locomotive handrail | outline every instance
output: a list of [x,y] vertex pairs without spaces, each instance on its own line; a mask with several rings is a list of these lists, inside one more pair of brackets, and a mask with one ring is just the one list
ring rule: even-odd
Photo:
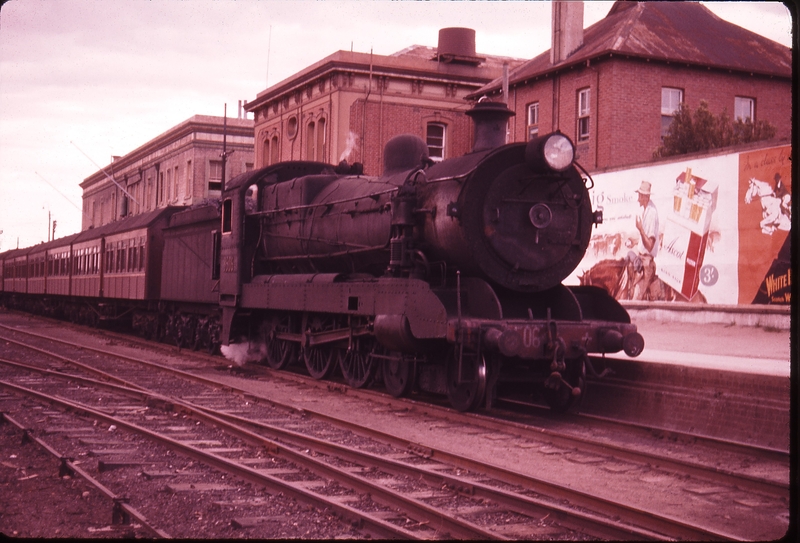
[[302,210],[320,207],[329,207],[334,205],[367,199],[374,199],[374,196],[379,196],[385,194],[389,194],[398,191],[399,187],[396,186],[391,189],[379,192],[376,192],[361,196],[332,201],[300,205],[296,206],[284,207],[278,209],[258,211],[249,214],[249,216],[262,216],[271,215],[293,211]]
[[[355,254],[362,252],[367,252],[382,249],[388,249],[388,241],[386,245],[374,246],[366,246],[355,249],[315,255],[303,255],[302,259],[327,259],[333,257],[343,256]],[[282,256],[266,257],[265,260],[269,261],[296,260],[301,257],[294,255],[290,255],[288,256]],[[283,236],[284,238],[293,239],[302,239],[305,241],[319,241],[300,238],[293,238],[289,236]],[[318,240],[321,241],[329,242],[329,240]],[[348,244],[342,243],[339,245],[346,245]]]

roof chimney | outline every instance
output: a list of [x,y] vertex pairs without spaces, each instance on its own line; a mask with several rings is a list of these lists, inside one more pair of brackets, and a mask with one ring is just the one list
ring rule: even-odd
[[477,56],[475,43],[476,33],[474,29],[456,27],[439,29],[439,33],[436,60],[443,62],[453,62],[476,65],[480,64],[485,58]]
[[562,0],[552,0],[552,33],[551,64],[555,65],[565,60],[578,48],[583,45],[583,28],[584,6],[582,1]]

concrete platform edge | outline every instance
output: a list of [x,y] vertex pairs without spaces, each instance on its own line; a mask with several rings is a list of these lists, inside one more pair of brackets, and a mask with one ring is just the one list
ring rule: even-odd
[[703,324],[715,323],[740,326],[749,326],[787,330],[791,328],[791,306],[761,305],[723,305],[701,304],[674,302],[652,302],[620,301],[634,322],[638,319],[657,320],[663,322],[677,322]]

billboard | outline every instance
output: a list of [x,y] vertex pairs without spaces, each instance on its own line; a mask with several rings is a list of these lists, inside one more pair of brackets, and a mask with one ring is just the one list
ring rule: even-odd
[[602,209],[604,221],[594,228],[589,247],[581,263],[567,280],[565,284],[591,284],[604,287],[618,300],[647,300],[723,304],[790,304],[791,277],[789,257],[791,238],[791,145],[721,155],[699,157],[592,175],[595,185],[590,191],[593,208]]

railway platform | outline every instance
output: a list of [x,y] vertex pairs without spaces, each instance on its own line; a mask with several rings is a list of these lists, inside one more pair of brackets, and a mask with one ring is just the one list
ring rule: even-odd
[[[634,321],[645,340],[645,350],[638,358],[651,362],[742,373],[789,377],[791,363],[790,330],[769,327],[734,325],[716,323],[703,324],[663,321],[659,319],[634,317]],[[634,360],[621,353],[613,358]]]
[[789,436],[792,359],[789,308],[773,308],[761,313],[747,314],[727,308],[720,312],[713,306],[671,308],[640,305],[627,308],[645,341],[645,349],[639,357],[631,358],[622,353],[607,357],[602,364],[613,371],[611,378],[590,380],[587,395],[581,407],[583,412],[651,425],[658,428],[693,431],[711,437],[783,449],[787,449]]

